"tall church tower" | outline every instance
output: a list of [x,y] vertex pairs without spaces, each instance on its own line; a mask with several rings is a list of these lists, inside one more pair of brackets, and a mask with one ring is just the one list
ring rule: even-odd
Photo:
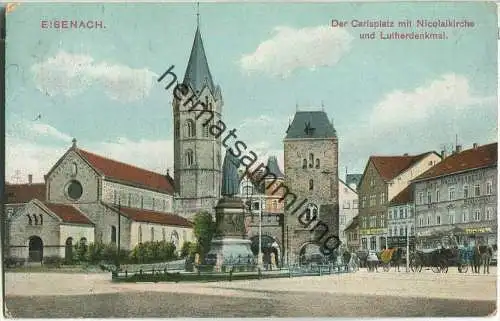
[[[332,235],[338,236],[339,230],[338,177],[338,140],[336,131],[324,111],[297,111],[287,131],[284,141],[284,151],[285,185],[297,196],[296,200],[290,197],[285,199],[285,223],[288,234],[286,245],[286,256],[289,263],[297,261],[301,258],[306,259],[312,255],[324,253],[320,248],[326,245],[328,249],[335,249],[331,241],[325,241]],[[325,226],[314,229],[318,221],[328,226],[328,232],[325,232]]]
[[182,100],[177,99],[174,94],[173,103],[174,141],[174,178],[177,195],[175,212],[187,218],[192,218],[198,211],[206,211],[213,213],[220,195],[221,173],[221,138],[215,138],[210,131],[210,126],[221,120],[223,102],[220,87],[214,84],[209,68],[198,23],[191,52],[184,77],[183,84],[187,87],[189,92],[182,95]]

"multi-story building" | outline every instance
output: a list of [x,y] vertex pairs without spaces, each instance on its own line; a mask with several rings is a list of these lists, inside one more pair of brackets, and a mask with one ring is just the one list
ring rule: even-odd
[[[177,213],[187,218],[191,218],[199,211],[213,212],[220,195],[221,173],[221,161],[222,135],[216,137],[209,132],[210,126],[221,121],[223,101],[220,87],[214,83],[206,57],[199,26],[196,30],[191,53],[182,84],[188,87],[188,92],[181,98],[174,90],[173,107],[174,139],[174,173],[175,189],[178,194],[176,199]],[[197,103],[202,102],[205,106]]]
[[413,156],[406,154],[402,156],[371,156],[368,161],[366,166],[358,189],[359,205],[361,244],[363,249],[377,250],[382,249],[386,246],[387,224],[387,217],[389,201],[408,186],[411,180],[424,172],[439,162],[441,158],[436,152],[427,152],[419,155]]
[[173,179],[168,175],[152,172],[100,156],[77,147],[75,139],[73,144],[45,176],[45,184],[6,185],[7,200],[6,211],[9,215],[8,222],[8,250],[6,255],[38,262],[47,256],[56,256],[65,257],[71,254],[72,248],[76,243],[100,242],[106,244],[119,242],[121,249],[129,250],[139,243],[158,240],[172,241],[179,251],[185,241],[193,241],[192,223],[181,217],[173,214]]
[[[319,253],[320,244],[328,243],[330,235],[338,236],[339,231],[338,176],[338,141],[336,132],[325,111],[297,111],[292,122],[287,130],[284,145],[285,186],[289,190],[284,194],[285,200],[285,222],[288,234],[286,247],[288,256],[290,262],[296,261],[311,252]],[[328,228],[328,233],[324,233],[324,229],[312,231],[308,223],[314,224],[320,221]],[[299,215],[305,212],[305,216],[300,222]],[[336,245],[326,244],[332,248]]]
[[446,240],[450,233],[454,235],[459,243],[463,244],[472,240],[477,241],[483,241],[489,244],[497,244],[497,143],[493,143],[481,146],[474,144],[473,148],[463,151],[459,145],[454,153],[435,166],[413,180],[416,215],[417,246],[426,247],[433,247]]
[[389,202],[387,219],[388,231],[387,239],[388,247],[406,247],[408,242],[411,249],[413,249],[415,244],[415,221],[412,185],[409,185]]
[[[240,184],[240,196],[246,206],[245,221],[247,236],[252,242],[252,250],[255,255],[258,255],[259,237],[259,228],[261,225],[261,247],[263,255],[263,263],[270,263],[271,259],[271,253],[274,253],[277,265],[281,265],[284,252],[284,228],[283,224],[284,206],[284,202],[280,201],[282,195],[282,191],[278,186],[284,182],[284,175],[279,167],[276,156],[270,156],[265,168],[251,175],[247,174],[243,174]],[[259,221],[262,214],[262,222]]]
[[345,229],[352,221],[354,217],[358,216],[358,196],[356,192],[352,187],[348,186],[345,182],[339,179],[339,186],[338,190],[339,196],[339,237],[342,243],[345,244],[347,240]]

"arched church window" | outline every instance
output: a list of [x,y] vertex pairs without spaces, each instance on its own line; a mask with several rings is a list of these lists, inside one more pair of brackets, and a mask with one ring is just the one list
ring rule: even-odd
[[316,159],[316,168],[319,169],[320,167],[320,160],[318,159]]
[[186,162],[186,166],[192,166],[194,162],[194,156],[193,151],[189,149],[189,150],[186,151],[185,156]]
[[32,219],[30,215],[28,214],[26,215],[28,219],[28,224],[31,225],[32,225]]
[[154,227],[151,227],[151,241],[154,241]]
[[309,182],[309,189],[311,192],[314,188],[314,184],[313,179],[310,179]]
[[314,154],[310,153],[309,156],[309,167],[312,168],[313,168],[314,164]]
[[171,241],[177,250],[179,243],[179,236],[177,232],[175,231],[174,230],[171,234],[170,243]]
[[203,131],[204,137],[209,137],[209,128],[210,124],[208,122],[207,124],[203,124]]
[[74,161],[71,165],[71,174],[72,176],[76,176],[77,174],[78,169],[76,161],[75,163]]
[[188,119],[185,124],[185,133],[187,137],[195,137],[196,135],[196,128],[194,123],[192,120]]
[[302,168],[305,169],[307,168],[307,159],[304,158],[303,161]]
[[178,137],[180,136],[180,123],[178,119],[175,123],[175,136]]
[[40,225],[43,225],[43,215],[41,214],[39,215],[40,221]]
[[38,220],[36,215],[34,214],[33,213],[33,217],[34,219],[35,225],[38,225]]

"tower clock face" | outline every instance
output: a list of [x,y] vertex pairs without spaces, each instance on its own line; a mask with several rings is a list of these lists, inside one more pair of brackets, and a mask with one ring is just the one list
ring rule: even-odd
[[79,181],[73,180],[69,182],[69,183],[67,186],[67,195],[73,200],[77,200],[81,197],[83,193],[83,188]]

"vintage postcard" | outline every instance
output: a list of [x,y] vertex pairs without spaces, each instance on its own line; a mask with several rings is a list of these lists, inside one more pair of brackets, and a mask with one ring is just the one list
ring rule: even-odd
[[497,314],[497,248],[498,28],[497,5],[493,2],[425,2],[287,2],[13,3],[2,4],[2,99],[1,138],[5,175],[1,176],[3,309],[5,318],[345,317],[479,317]]

